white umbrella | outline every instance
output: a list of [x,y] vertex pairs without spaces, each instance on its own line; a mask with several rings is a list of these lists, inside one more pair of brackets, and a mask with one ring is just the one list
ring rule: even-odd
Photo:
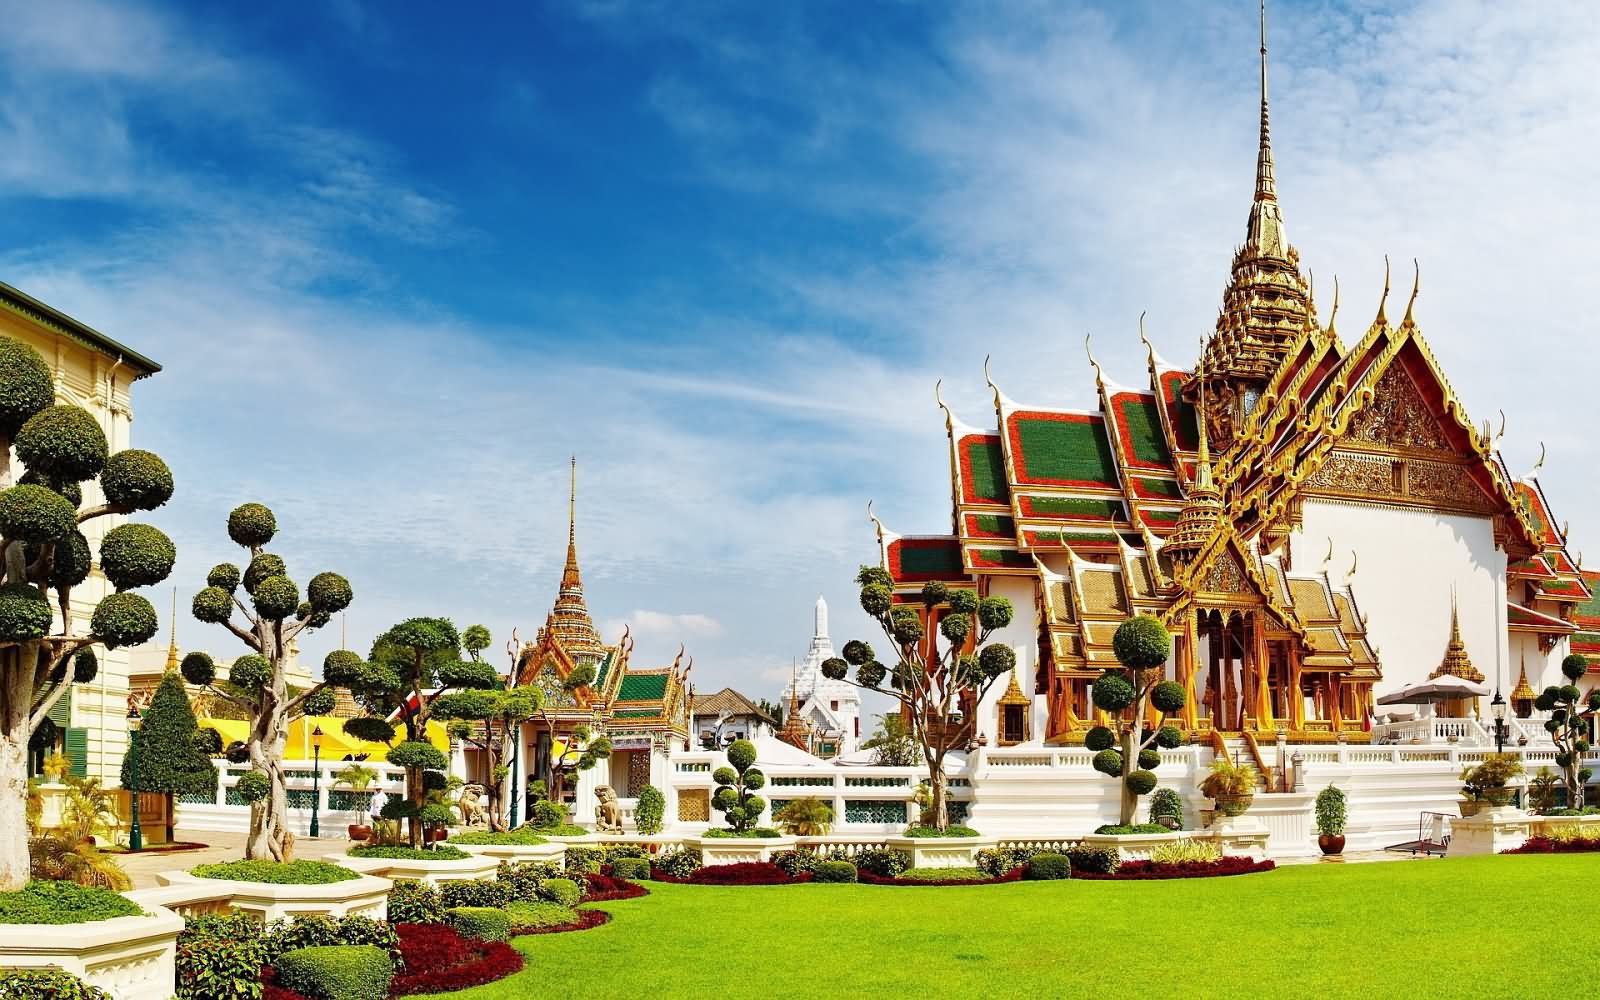
[[1377,705],[1403,705],[1426,704],[1486,696],[1490,693],[1486,685],[1472,682],[1452,675],[1443,675],[1437,678],[1407,686],[1378,699]]

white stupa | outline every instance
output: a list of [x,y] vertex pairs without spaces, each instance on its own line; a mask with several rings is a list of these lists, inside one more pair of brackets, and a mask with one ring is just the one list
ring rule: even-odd
[[828,631],[828,611],[826,601],[819,595],[814,608],[814,631],[805,658],[796,666],[792,682],[783,690],[785,706],[799,702],[799,716],[811,724],[813,734],[812,747],[833,750],[826,757],[852,752],[860,742],[860,700],[858,688],[844,681],[834,681],[824,677],[820,669],[823,661],[836,655]]

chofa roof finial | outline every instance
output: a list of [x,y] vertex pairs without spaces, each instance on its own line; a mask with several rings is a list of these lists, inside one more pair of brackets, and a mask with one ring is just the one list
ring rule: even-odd
[[1412,292],[1408,302],[1402,325],[1407,326],[1414,326],[1413,309],[1418,295],[1420,283],[1420,266],[1416,258],[1414,258],[1414,283]]
[[1387,253],[1384,257],[1385,263],[1385,273],[1383,290],[1374,324],[1380,326],[1386,326],[1387,322],[1385,308],[1388,295],[1390,291],[1390,262]]

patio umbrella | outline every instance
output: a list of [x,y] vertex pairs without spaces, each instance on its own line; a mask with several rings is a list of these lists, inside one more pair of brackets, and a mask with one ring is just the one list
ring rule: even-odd
[[1443,675],[1436,678],[1404,687],[1377,700],[1378,706],[1428,704],[1486,696],[1490,693],[1486,685],[1470,681],[1451,675]]

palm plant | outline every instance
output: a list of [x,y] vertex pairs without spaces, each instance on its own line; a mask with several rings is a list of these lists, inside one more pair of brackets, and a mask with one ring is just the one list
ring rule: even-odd
[[823,836],[829,832],[835,817],[833,807],[815,796],[792,800],[773,814],[773,818],[788,834],[798,836]]

